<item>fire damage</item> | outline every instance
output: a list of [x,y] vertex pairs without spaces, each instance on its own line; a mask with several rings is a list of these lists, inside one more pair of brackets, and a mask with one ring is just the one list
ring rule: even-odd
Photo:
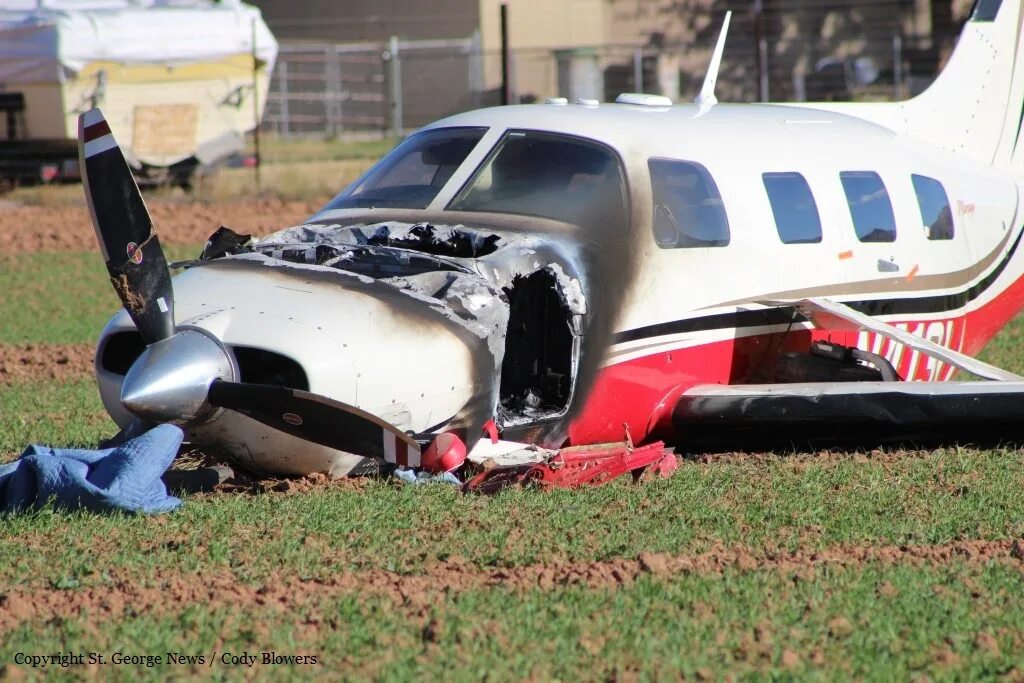
[[338,282],[343,286],[362,285],[389,290],[441,315],[485,344],[491,361],[486,366],[492,377],[487,412],[504,432],[565,418],[575,395],[580,356],[587,323],[587,306],[582,275],[559,237],[456,226],[390,221],[368,225],[310,224],[289,228],[255,241],[223,227],[212,235],[199,260],[178,265],[188,267],[210,265],[220,260],[259,260],[265,266],[337,273],[346,277]]

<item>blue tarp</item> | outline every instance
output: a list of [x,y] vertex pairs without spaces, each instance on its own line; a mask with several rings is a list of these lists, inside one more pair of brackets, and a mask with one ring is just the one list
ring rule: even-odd
[[55,505],[64,509],[84,508],[96,511],[121,510],[148,513],[161,513],[176,509],[182,500],[169,495],[161,477],[176,456],[184,435],[179,427],[172,425],[160,425],[116,447],[99,450],[65,449],[34,445],[29,446],[18,460],[0,467],[0,510],[8,513],[23,511],[45,504],[52,499]]

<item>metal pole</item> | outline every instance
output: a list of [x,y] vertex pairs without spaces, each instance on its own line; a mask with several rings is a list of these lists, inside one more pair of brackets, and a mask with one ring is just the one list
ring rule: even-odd
[[389,75],[391,88],[390,93],[392,113],[392,129],[395,136],[401,136],[404,130],[401,73],[399,51],[399,41],[397,36],[391,36],[389,43]]
[[257,26],[255,18],[251,21],[252,57],[253,66],[252,77],[253,103],[254,131],[254,139],[255,151],[254,168],[256,188],[258,192],[261,191],[261,173],[260,169],[261,163],[260,122],[258,76],[257,37]]
[[287,60],[282,57],[278,63],[278,82],[280,94],[280,114],[279,133],[282,137],[286,138],[290,137],[290,125],[288,73],[288,69]]
[[763,15],[763,0],[754,0],[753,10],[754,18],[754,28],[756,69],[758,76],[758,97],[761,102],[769,101],[768,57],[767,42],[764,36]]
[[511,91],[509,73],[510,54],[508,32],[508,7],[505,1],[500,4],[500,21],[501,55],[502,95],[502,105],[506,105],[510,104],[511,98]]
[[639,93],[644,93],[643,62],[643,51],[641,48],[637,48],[634,52],[633,59],[633,70],[634,92]]
[[893,38],[893,59],[894,87],[894,100],[898,101],[903,99],[903,70],[902,47],[902,37],[897,33]]

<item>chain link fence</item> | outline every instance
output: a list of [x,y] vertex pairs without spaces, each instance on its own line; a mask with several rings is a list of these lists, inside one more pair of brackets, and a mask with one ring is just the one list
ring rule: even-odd
[[[281,135],[328,137],[405,132],[447,115],[501,103],[501,52],[482,50],[479,35],[457,39],[336,44],[282,41],[261,130]],[[743,12],[734,15],[717,88],[721,102],[902,99],[919,93],[931,82],[945,54],[934,37],[904,32],[898,20],[888,20],[884,1],[874,3],[878,20],[856,23],[833,20],[845,10],[833,10],[817,23],[804,21],[796,27],[818,31],[819,38],[800,38],[782,16]],[[666,95],[679,102],[691,101],[699,89],[720,25],[718,13],[682,38],[652,34],[646,45],[579,46],[565,49],[512,49],[509,67],[512,102],[531,103],[554,97],[611,101],[621,92],[644,92]],[[902,0],[891,0],[893,14],[908,4]]]

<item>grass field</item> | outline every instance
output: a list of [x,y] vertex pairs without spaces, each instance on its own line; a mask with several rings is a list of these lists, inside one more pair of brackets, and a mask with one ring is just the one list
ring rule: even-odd
[[[571,492],[512,491],[491,499],[462,496],[442,485],[407,489],[386,481],[323,483],[264,493],[219,493],[190,498],[179,511],[158,518],[43,511],[0,519],[0,676],[43,675],[44,671],[14,660],[23,654],[81,653],[86,662],[44,672],[72,679],[156,680],[200,674],[229,680],[351,677],[405,680],[426,675],[456,680],[690,678],[1017,680],[1024,676],[1024,541],[1024,462],[1017,451],[949,449],[924,452],[848,454],[727,455],[687,460],[671,480]],[[96,253],[0,254],[0,344],[90,344],[116,304]],[[86,447],[113,432],[88,377],[0,385],[0,460],[12,459],[29,441]],[[987,360],[1024,372],[1023,320],[1016,321],[987,349]],[[262,653],[316,656],[317,664],[263,664]],[[169,654],[202,657],[203,663],[168,663]],[[115,654],[151,657],[132,663],[113,663]],[[199,248],[174,246],[171,258],[182,258]],[[241,653],[257,654],[253,667],[237,661]],[[89,652],[105,659],[90,664]]]

